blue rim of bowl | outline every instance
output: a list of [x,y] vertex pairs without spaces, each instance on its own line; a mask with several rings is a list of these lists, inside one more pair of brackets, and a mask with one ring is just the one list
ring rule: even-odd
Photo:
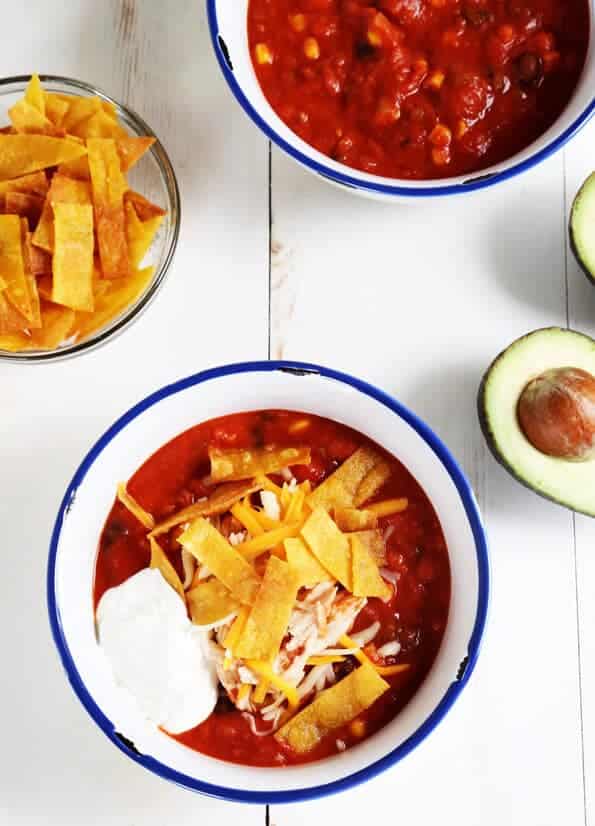
[[500,172],[479,171],[462,183],[428,187],[421,189],[400,185],[389,185],[360,179],[338,171],[308,156],[281,137],[256,110],[247,98],[229,66],[220,41],[226,42],[220,33],[217,12],[217,0],[207,0],[207,12],[211,41],[221,70],[233,94],[244,111],[268,138],[294,159],[315,173],[333,182],[354,189],[367,191],[374,194],[418,198],[464,194],[488,188],[496,184],[510,179],[532,168],[555,153],[582,128],[595,112],[595,96],[567,129],[536,153],[528,158]]
[[[424,422],[395,399],[373,385],[344,373],[309,363],[286,361],[256,361],[229,365],[204,371],[163,387],[136,404],[117,420],[98,440],[85,457],[67,488],[56,519],[50,543],[47,579],[47,596],[49,619],[54,640],[64,668],[74,691],[91,717],[108,738],[131,759],[164,779],[209,796],[231,801],[258,804],[280,804],[319,798],[350,788],[370,779],[399,761],[421,743],[441,721],[450,709],[468,681],[475,667],[487,618],[490,574],[486,535],[476,501],[468,481],[449,450]],[[55,582],[57,551],[64,520],[87,473],[99,455],[118,433],[146,410],[170,396],[207,381],[239,373],[276,372],[292,373],[298,376],[314,374],[349,386],[381,403],[410,425],[429,446],[446,469],[457,489],[473,534],[477,556],[478,578],[478,597],[476,617],[468,644],[467,655],[455,678],[432,713],[407,740],[375,762],[344,778],[325,784],[287,791],[252,791],[221,786],[205,782],[172,769],[155,759],[141,754],[122,736],[96,703],[84,684],[71,654],[62,629]]]

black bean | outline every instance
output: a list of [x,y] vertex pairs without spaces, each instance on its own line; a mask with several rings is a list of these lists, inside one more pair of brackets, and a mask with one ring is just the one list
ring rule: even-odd
[[517,59],[517,66],[519,75],[519,79],[522,84],[535,86],[539,86],[543,79],[543,62],[540,56],[530,52],[526,52]]

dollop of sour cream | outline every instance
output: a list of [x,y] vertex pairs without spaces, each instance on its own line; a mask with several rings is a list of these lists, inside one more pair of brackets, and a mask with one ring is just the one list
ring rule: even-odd
[[172,734],[184,732],[199,724],[211,714],[217,701],[217,678],[214,667],[204,653],[206,642],[205,632],[192,624],[188,618],[183,602],[157,569],[144,569],[118,586],[110,589],[101,597],[96,614],[98,639],[111,665],[116,681],[129,692],[149,719]]

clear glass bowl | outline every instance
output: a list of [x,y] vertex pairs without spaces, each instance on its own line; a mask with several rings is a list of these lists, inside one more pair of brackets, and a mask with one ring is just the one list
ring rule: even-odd
[[[128,174],[131,187],[168,211],[143,264],[156,266],[154,276],[142,295],[132,304],[111,320],[106,325],[83,340],[73,342],[68,341],[53,350],[29,350],[21,352],[10,352],[0,349],[0,360],[17,362],[48,362],[88,352],[112,339],[137,319],[155,297],[163,283],[173,258],[178,239],[181,218],[179,190],[172,163],[158,138],[151,148],[139,161]],[[72,79],[49,75],[41,75],[40,80],[46,91],[79,96],[96,96],[111,103],[116,107],[119,120],[132,135],[157,137],[153,131],[135,112],[89,84]],[[0,127],[9,124],[8,109],[22,97],[30,76],[17,76],[0,80]]]

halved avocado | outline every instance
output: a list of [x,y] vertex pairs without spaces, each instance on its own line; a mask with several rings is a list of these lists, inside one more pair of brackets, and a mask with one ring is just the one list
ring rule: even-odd
[[569,223],[570,246],[580,266],[591,282],[595,283],[595,171],[586,180],[575,197],[571,211]]
[[546,372],[560,368],[573,368],[595,376],[595,341],[588,336],[574,331],[553,327],[535,331],[517,340],[498,356],[484,375],[478,394],[478,412],[483,433],[495,458],[522,483],[539,494],[573,510],[595,517],[595,460],[577,461],[555,457],[537,450],[527,438],[520,427],[517,412],[520,397],[529,383]]

